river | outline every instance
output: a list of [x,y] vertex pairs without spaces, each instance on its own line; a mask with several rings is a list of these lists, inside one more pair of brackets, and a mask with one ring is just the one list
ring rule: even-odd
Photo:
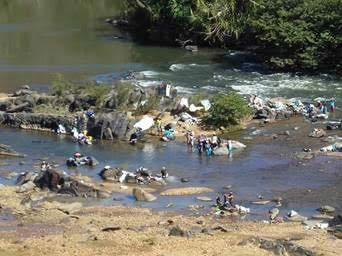
[[46,89],[53,79],[56,73],[62,73],[67,79],[93,79],[104,82],[110,82],[123,76],[129,71],[141,71],[147,76],[136,83],[144,86],[162,81],[169,81],[181,91],[190,93],[200,88],[212,92],[219,90],[233,89],[245,93],[253,93],[266,96],[276,96],[312,98],[320,96],[342,98],[342,85],[341,78],[323,74],[316,76],[304,76],[286,73],[272,73],[259,64],[255,63],[252,57],[243,53],[218,50],[201,49],[195,53],[187,52],[182,49],[165,47],[145,46],[138,45],[128,40],[113,38],[120,33],[104,22],[105,18],[118,14],[123,2],[119,0],[103,0],[99,1],[91,0],[82,1],[74,0],[29,0],[25,1],[15,0],[0,0],[0,91],[10,91],[23,84],[28,84],[37,89]]
[[[0,0],[0,92],[9,92],[26,83],[38,90],[47,90],[56,73],[62,73],[66,78],[75,80],[90,79],[105,83],[110,83],[132,71],[142,72],[145,76],[135,82],[142,86],[168,81],[178,88],[179,92],[191,93],[202,89],[214,93],[218,91],[234,89],[242,93],[251,93],[271,97],[276,96],[310,98],[319,97],[336,97],[339,104],[342,99],[342,79],[325,74],[314,76],[284,73],[273,73],[254,61],[253,57],[245,53],[214,49],[205,49],[192,53],[179,48],[175,48],[139,45],[127,39],[115,39],[119,32],[104,22],[105,18],[117,14],[122,6],[121,1],[109,0],[96,1],[86,0],[79,1],[75,0]],[[191,152],[182,144],[149,143],[135,148],[122,143],[116,144],[101,143],[90,147],[79,147],[66,138],[55,137],[44,134],[0,128],[1,143],[10,144],[15,149],[29,155],[20,166],[17,159],[0,160],[8,164],[1,167],[2,172],[13,169],[19,172],[28,170],[43,157],[47,157],[63,166],[65,159],[74,152],[80,150],[84,153],[95,156],[101,163],[100,167],[109,164],[134,169],[142,165],[156,170],[165,165],[176,178],[169,186],[181,186],[180,177],[190,178],[190,185],[210,186],[215,192],[208,195],[214,198],[217,192],[222,192],[222,186],[230,185],[243,205],[251,206],[255,213],[264,214],[270,206],[254,206],[250,204],[260,193],[266,197],[281,196],[287,200],[284,210],[295,209],[311,214],[315,208],[326,202],[341,208],[341,175],[338,171],[341,166],[341,161],[323,157],[319,157],[307,163],[301,163],[289,156],[294,150],[301,151],[303,144],[293,139],[290,144],[286,139],[280,143],[265,141],[242,141],[248,144],[248,149],[230,159],[225,157],[207,158]],[[175,209],[186,209],[188,204],[200,203],[192,197],[184,197],[183,200],[163,197],[155,202],[147,205],[152,208],[163,209],[170,202],[175,203]],[[82,168],[80,172],[98,179],[96,170]],[[124,203],[130,205],[135,202],[129,197],[115,195],[123,198]],[[0,183],[13,184],[13,179],[8,180],[1,178]],[[287,129],[292,129],[295,125],[290,123]],[[309,128],[305,127],[303,134],[307,134]],[[112,204],[116,203],[110,200],[104,203]]]

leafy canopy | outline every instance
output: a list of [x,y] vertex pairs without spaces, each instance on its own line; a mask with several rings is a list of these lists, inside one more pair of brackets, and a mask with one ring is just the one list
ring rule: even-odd
[[205,123],[217,127],[222,127],[220,126],[226,127],[230,125],[236,125],[240,123],[242,119],[247,117],[252,113],[246,101],[242,97],[242,96],[234,92],[230,92],[227,94],[219,94],[213,98],[212,106],[209,111],[209,114],[205,120]]

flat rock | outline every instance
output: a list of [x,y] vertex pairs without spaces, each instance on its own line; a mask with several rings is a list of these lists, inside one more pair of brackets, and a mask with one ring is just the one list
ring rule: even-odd
[[36,187],[35,183],[31,182],[33,181],[29,181],[24,184],[18,187],[16,191],[18,193],[23,193],[34,190]]
[[209,188],[205,187],[186,187],[184,188],[176,188],[168,189],[162,192],[160,195],[165,196],[179,196],[196,194],[207,193],[213,192],[213,190]]
[[70,203],[66,204],[58,203],[58,205],[57,209],[67,214],[71,214],[78,211],[83,207],[82,203],[78,202],[73,202],[75,203]]
[[258,201],[252,202],[252,204],[259,205],[265,205],[271,202],[270,200],[266,200],[262,201]]
[[205,201],[209,202],[213,200],[209,197],[196,197],[197,200],[201,201]]
[[137,201],[144,201],[148,202],[155,201],[157,198],[153,195],[152,194],[147,192],[140,188],[134,188],[133,191],[133,195]]
[[334,219],[334,217],[329,215],[323,214],[316,214],[314,215],[310,218],[317,220],[330,220]]
[[293,222],[302,222],[307,220],[307,217],[305,217],[301,215],[298,214],[293,216],[288,216],[287,219],[288,221]]
[[303,225],[307,226],[310,229],[317,228],[324,229],[328,228],[329,224],[325,222],[322,220],[305,220],[304,222],[303,220]]
[[309,160],[313,159],[315,155],[313,154],[315,153],[305,152],[298,152],[297,154],[296,152],[296,157],[299,159],[305,160]]
[[327,205],[323,206],[322,205],[319,209],[320,212],[323,213],[333,213],[335,212],[335,208],[331,206]]

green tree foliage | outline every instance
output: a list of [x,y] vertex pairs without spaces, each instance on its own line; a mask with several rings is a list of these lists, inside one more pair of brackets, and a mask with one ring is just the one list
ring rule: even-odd
[[321,0],[262,0],[261,6],[250,20],[250,25],[256,37],[259,51],[271,65],[279,68],[316,70],[321,68],[333,70],[341,69],[342,47],[342,0],[327,0],[322,2]]
[[226,127],[230,125],[238,125],[242,119],[247,117],[252,113],[246,101],[238,94],[234,92],[231,92],[227,94],[221,94],[214,97],[212,104],[212,106],[209,111],[209,115],[205,119],[205,123],[212,126],[217,127],[222,127],[220,126]]
[[204,29],[206,35],[205,40],[217,41],[217,40],[223,43],[228,39],[231,38],[237,39],[241,33],[245,30],[248,18],[254,9],[254,7],[258,4],[254,1],[250,0],[217,0],[213,1],[203,0],[197,0],[196,8],[193,15],[194,20],[201,25]]
[[342,0],[212,0],[126,0],[128,2],[130,16],[140,24],[139,30],[147,34],[154,28],[169,35],[162,37],[173,44],[176,38],[185,39],[192,39],[196,44],[215,43],[221,46],[234,45],[240,49],[244,47],[253,48],[260,57],[272,67],[285,70],[325,71],[342,72]]

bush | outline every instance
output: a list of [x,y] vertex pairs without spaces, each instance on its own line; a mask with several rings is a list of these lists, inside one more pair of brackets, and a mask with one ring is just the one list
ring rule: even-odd
[[213,98],[212,106],[209,111],[209,115],[203,121],[208,125],[216,127],[222,127],[220,126],[226,127],[232,125],[238,125],[242,119],[247,117],[252,113],[247,103],[241,96],[234,92],[231,92],[227,94],[222,94],[218,95]]

